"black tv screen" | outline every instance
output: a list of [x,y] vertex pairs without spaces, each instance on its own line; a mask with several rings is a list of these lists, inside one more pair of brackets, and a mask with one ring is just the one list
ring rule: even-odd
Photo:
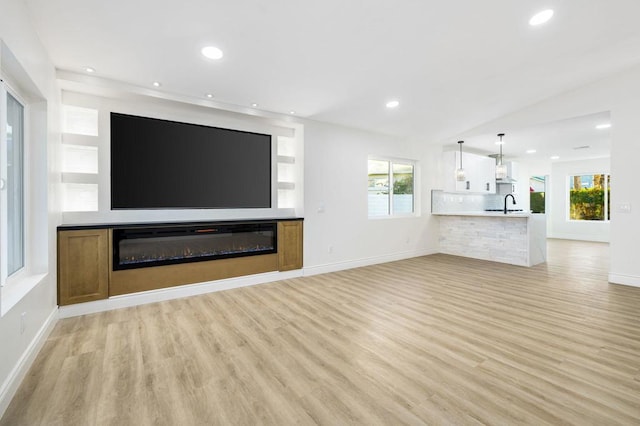
[[253,208],[271,208],[271,135],[261,134],[120,114],[111,112],[111,209]]

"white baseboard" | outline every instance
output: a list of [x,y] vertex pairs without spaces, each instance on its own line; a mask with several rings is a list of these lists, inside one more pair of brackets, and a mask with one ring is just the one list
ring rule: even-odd
[[582,233],[584,234],[576,233],[561,233],[556,232],[554,233],[548,233],[547,238],[553,239],[574,240],[578,241],[599,242],[608,243],[610,242],[608,234],[604,235],[600,233]]
[[54,308],[34,337],[0,388],[0,418],[3,416],[11,401],[46,340],[56,324],[58,317],[58,310]]
[[620,284],[629,286],[640,287],[640,276],[634,276],[621,274],[609,273],[608,278],[608,282],[615,284]]
[[302,269],[284,272],[271,272],[260,274],[179,286],[111,297],[107,299],[59,307],[59,318],[65,318],[101,312],[116,309],[129,307],[214,292],[260,284],[302,276]]
[[304,268],[304,275],[309,276],[333,272],[377,264],[391,262],[416,257],[434,254],[438,252],[436,249],[421,249],[391,254],[389,255],[376,256],[354,260],[321,265]]

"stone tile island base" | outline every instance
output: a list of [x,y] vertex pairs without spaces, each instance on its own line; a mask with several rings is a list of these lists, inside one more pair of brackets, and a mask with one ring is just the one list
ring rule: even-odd
[[439,240],[441,253],[492,261],[522,266],[532,266],[546,261],[546,219],[544,214],[525,214],[489,215],[480,213],[476,215],[472,214],[439,214],[440,229]]

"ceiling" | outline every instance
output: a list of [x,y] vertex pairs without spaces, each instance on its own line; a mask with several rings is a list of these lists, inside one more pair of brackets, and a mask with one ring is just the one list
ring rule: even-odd
[[[157,91],[202,100],[207,92],[214,95],[215,104],[247,107],[258,102],[258,109],[308,118],[428,142],[439,142],[542,100],[640,63],[640,1],[636,0],[447,0],[352,1],[336,0],[310,1],[288,0],[185,0],[181,2],[162,0],[27,0],[37,31],[58,70],[83,73],[86,66],[94,67],[98,77],[148,88],[154,80],[163,83]],[[555,9],[553,20],[537,28],[527,25],[532,14],[547,8]],[[225,56],[216,62],[202,57],[199,50],[208,44],[223,49]],[[401,106],[387,110],[385,102],[396,98]],[[508,140],[515,141],[517,136],[511,133]]]
[[[611,141],[611,128],[596,128],[604,124],[611,124],[610,113],[607,111],[509,130],[503,137],[503,157],[504,161],[514,160],[528,165],[534,173],[549,174],[552,161],[575,161],[609,157]],[[464,148],[475,153],[496,155],[501,147],[496,143],[499,139],[496,133],[472,133],[463,137],[465,142]],[[449,142],[446,149],[458,149],[457,143]]]

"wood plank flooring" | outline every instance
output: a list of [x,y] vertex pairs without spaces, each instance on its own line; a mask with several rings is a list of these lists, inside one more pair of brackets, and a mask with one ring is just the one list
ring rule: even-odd
[[524,424],[625,425],[640,424],[640,289],[607,284],[608,244],[549,240],[549,263],[527,268],[443,255],[434,255],[324,275],[296,279],[62,320],[58,323],[1,421],[0,425],[269,425],[406,424],[515,425]]

